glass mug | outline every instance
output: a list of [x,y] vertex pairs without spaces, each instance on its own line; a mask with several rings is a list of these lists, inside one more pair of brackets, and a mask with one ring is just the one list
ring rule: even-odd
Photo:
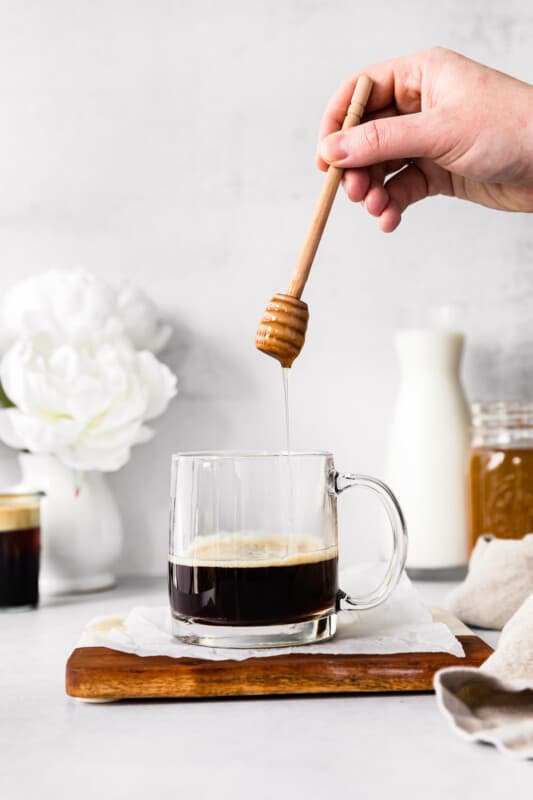
[[[202,452],[175,454],[172,458],[169,566],[169,590],[173,634],[188,643],[224,647],[275,647],[314,642],[331,638],[336,632],[336,617],[342,599],[354,609],[369,609],[384,602],[397,584],[406,561],[407,533],[399,503],[387,486],[373,477],[337,473],[331,452],[266,453]],[[377,494],[388,516],[393,538],[393,552],[382,584],[366,595],[350,596],[338,589],[337,495],[352,487],[365,488]]]

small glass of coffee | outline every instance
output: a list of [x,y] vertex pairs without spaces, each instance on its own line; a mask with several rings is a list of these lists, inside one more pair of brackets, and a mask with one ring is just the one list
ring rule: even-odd
[[[337,473],[332,454],[323,452],[266,453],[200,452],[175,454],[172,459],[169,566],[169,590],[173,634],[190,643],[223,647],[274,647],[315,642],[333,637],[336,629],[336,616],[342,600],[357,609],[369,609],[382,603],[396,586],[406,562],[407,534],[401,510],[392,492],[381,482],[369,476]],[[337,496],[349,487],[367,488],[378,495],[387,513],[393,537],[392,555],[383,582],[370,593],[353,598],[338,588]]]
[[38,586],[40,551],[40,502],[42,493],[0,493],[0,610],[8,609],[19,610],[36,607],[39,599]]

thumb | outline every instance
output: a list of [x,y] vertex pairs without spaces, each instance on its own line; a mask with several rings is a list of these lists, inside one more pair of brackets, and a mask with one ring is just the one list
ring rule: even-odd
[[391,160],[421,157],[433,158],[437,153],[436,141],[442,140],[442,131],[438,134],[438,117],[435,111],[428,111],[399,116],[394,116],[371,120],[353,128],[331,134],[324,138],[320,146],[320,156],[329,164],[344,168],[353,167],[363,167]]

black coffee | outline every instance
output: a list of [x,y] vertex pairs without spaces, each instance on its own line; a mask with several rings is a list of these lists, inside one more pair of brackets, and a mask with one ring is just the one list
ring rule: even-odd
[[198,540],[199,546],[182,558],[173,555],[169,562],[169,589],[171,609],[175,616],[191,618],[194,622],[240,626],[283,624],[311,619],[335,608],[338,588],[337,577],[337,548],[320,549],[320,542],[311,538],[291,539],[264,539],[248,537],[212,537]]
[[40,529],[36,527],[26,529],[0,530],[0,607],[6,608],[22,606],[36,606],[38,602],[38,588],[40,541]]

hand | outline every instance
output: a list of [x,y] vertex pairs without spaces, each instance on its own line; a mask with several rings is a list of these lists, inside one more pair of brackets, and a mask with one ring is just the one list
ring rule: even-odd
[[362,124],[344,132],[339,131],[359,73],[342,84],[328,105],[320,127],[318,165],[324,171],[330,163],[347,169],[342,180],[348,196],[353,202],[363,202],[371,215],[378,217],[381,230],[391,232],[398,226],[403,212],[410,205],[429,196],[440,194],[466,199],[492,208],[512,211],[533,212],[533,86],[442,48],[433,48],[422,53],[381,63],[361,70],[373,79],[374,85]]

